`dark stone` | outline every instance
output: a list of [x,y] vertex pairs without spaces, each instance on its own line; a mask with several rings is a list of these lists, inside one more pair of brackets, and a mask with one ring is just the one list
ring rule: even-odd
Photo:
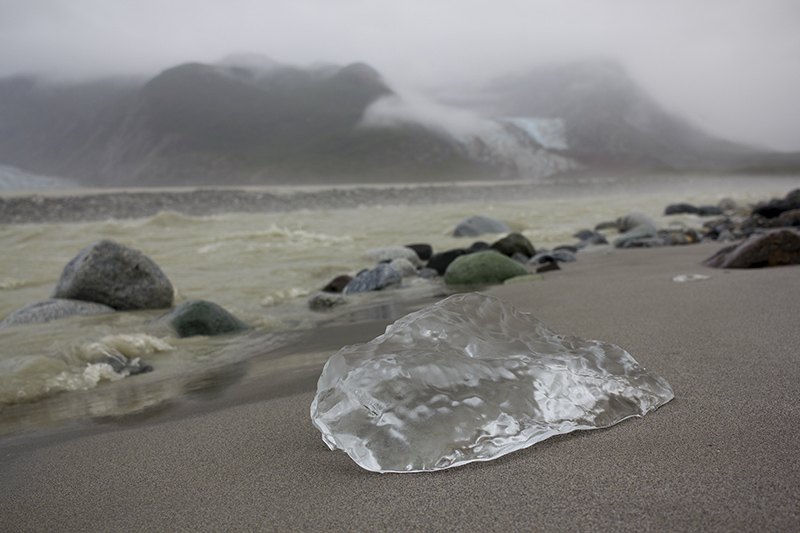
[[114,308],[98,303],[67,299],[46,299],[32,303],[13,312],[0,323],[0,327],[37,323],[42,323],[74,316],[90,315],[115,312]]
[[394,268],[387,264],[378,264],[375,268],[361,272],[345,287],[344,294],[352,294],[367,291],[382,290],[389,287],[400,284],[402,280],[401,274]]
[[587,230],[583,230],[573,235],[573,236],[581,241],[577,247],[585,247],[589,245],[609,244],[606,238],[603,234],[596,231]]
[[444,279],[447,284],[458,285],[474,285],[500,283],[511,277],[528,274],[527,269],[512,259],[502,254],[491,251],[462,255],[452,262],[445,273]]
[[550,271],[560,270],[558,263],[554,261],[550,261],[543,264],[536,269],[536,273],[542,273]]
[[474,241],[466,250],[467,253],[474,253],[482,251],[490,250],[490,244],[486,242],[482,241]]
[[530,259],[529,264],[534,265],[539,265],[551,262],[559,263],[576,261],[576,257],[571,253],[565,250],[555,250],[551,252],[541,252]]
[[86,247],[65,266],[58,283],[51,297],[73,299],[101,303],[119,310],[152,309],[164,308],[172,306],[174,289],[170,281],[157,265],[143,253],[110,240],[100,240]]
[[447,251],[434,254],[427,263],[426,268],[434,269],[440,276],[444,274],[448,266],[458,257],[467,253],[467,250],[463,249],[452,249]]
[[571,254],[574,254],[578,253],[579,249],[578,247],[569,245],[560,245],[556,247],[555,246],[554,251],[563,251],[567,252]]
[[800,209],[795,209],[793,210],[785,211],[780,214],[777,218],[777,222],[782,226],[786,227],[795,226],[800,226]]
[[349,275],[340,275],[335,278],[328,283],[322,290],[323,292],[334,293],[342,293],[347,285],[353,280],[353,277]]
[[185,302],[160,318],[171,325],[177,332],[180,337],[189,337],[198,335],[213,336],[249,330],[249,326],[215,303],[202,300],[195,300]]
[[697,214],[702,217],[722,215],[724,213],[723,209],[717,206],[707,205],[699,206]]
[[699,214],[699,209],[695,206],[690,204],[684,203],[679,203],[677,204],[672,204],[667,206],[664,213],[665,215],[684,214]]
[[456,227],[453,234],[454,237],[463,237],[476,236],[489,233],[505,233],[511,231],[510,227],[505,223],[499,220],[478,215],[474,215],[460,222]]
[[664,242],[661,238],[655,237],[653,238],[642,238],[627,240],[620,246],[615,245],[616,247],[625,249],[630,248],[648,248],[659,247],[664,246]]
[[314,311],[322,311],[331,309],[334,307],[347,303],[347,300],[343,296],[329,292],[318,292],[309,297],[308,302],[309,308]]
[[775,230],[759,234],[755,234],[740,243],[725,247],[704,261],[703,265],[719,268],[756,268],[800,264],[800,234],[792,230],[785,229],[783,230]]
[[409,248],[415,252],[420,259],[420,260],[425,261],[429,260],[433,253],[433,249],[431,245],[422,243],[417,244],[413,244],[405,245],[405,247]]
[[522,254],[529,258],[536,254],[534,247],[526,237],[519,233],[512,233],[507,236],[491,244],[490,248],[495,250],[507,256],[511,257],[515,254]]
[[760,205],[753,209],[752,214],[761,216],[768,219],[776,218],[786,211],[790,211],[800,209],[800,189],[795,189],[787,194],[783,199],[774,199],[765,204]]

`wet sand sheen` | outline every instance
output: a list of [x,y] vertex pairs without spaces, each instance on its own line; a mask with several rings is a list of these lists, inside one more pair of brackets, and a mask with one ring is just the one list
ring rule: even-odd
[[[800,367],[797,362],[800,266],[745,271],[708,269],[698,264],[721,246],[696,245],[647,250],[617,250],[587,254],[540,282],[492,288],[489,292],[536,316],[556,332],[613,342],[627,350],[639,363],[665,377],[675,389],[675,400],[645,418],[626,421],[609,429],[575,433],[551,439],[492,462],[473,464],[433,474],[376,475],[362,470],[342,453],[329,451],[310,422],[308,411],[320,367],[313,363],[278,390],[268,388],[267,378],[254,378],[233,392],[194,403],[191,409],[151,414],[150,418],[104,425],[61,436],[35,435],[0,442],[0,516],[10,529],[128,530],[135,529],[266,530],[356,529],[623,530],[791,530],[800,527],[799,421]],[[333,353],[343,344],[369,340],[384,329],[380,321],[332,326],[303,348],[310,354]],[[710,280],[684,283],[671,281],[675,276],[694,273],[712,276]]]

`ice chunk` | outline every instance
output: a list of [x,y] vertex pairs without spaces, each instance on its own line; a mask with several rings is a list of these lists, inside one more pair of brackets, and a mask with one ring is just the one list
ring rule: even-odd
[[478,292],[453,296],[398,320],[382,335],[365,344],[347,346],[331,357],[324,367],[311,408],[311,419],[330,449],[342,449],[364,469],[381,472],[411,472],[443,469],[475,461],[486,461],[529,446],[548,437],[577,430],[607,427],[630,417],[643,415],[673,399],[672,389],[664,379],[642,368],[623,348],[605,342],[555,334],[531,314],[516,311],[510,304]]

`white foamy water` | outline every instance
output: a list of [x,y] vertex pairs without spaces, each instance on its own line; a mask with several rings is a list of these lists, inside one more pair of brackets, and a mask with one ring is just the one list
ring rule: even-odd
[[[176,304],[193,298],[217,302],[254,328],[253,332],[225,337],[179,339],[151,322],[165,311],[144,311],[79,317],[46,323],[0,329],[0,435],[78,417],[118,415],[157,405],[184,390],[170,381],[177,376],[190,376],[243,361],[283,344],[286,334],[307,329],[326,319],[326,314],[308,312],[305,300],[335,276],[374,266],[364,255],[370,248],[428,242],[438,251],[467,246],[475,239],[452,238],[453,227],[461,220],[475,214],[502,219],[529,238],[538,249],[576,242],[572,234],[639,209],[656,219],[662,227],[680,224],[698,227],[704,220],[693,216],[661,217],[665,206],[671,203],[717,204],[724,197],[745,204],[781,196],[800,185],[799,177],[645,176],[623,180],[605,179],[543,183],[537,197],[494,202],[470,202],[433,205],[365,206],[356,209],[304,210],[284,213],[238,214],[192,217],[166,212],[147,219],[64,224],[0,225],[0,320],[20,307],[50,296],[65,264],[87,245],[104,237],[143,251],[161,267],[177,289]],[[154,372],[122,379],[99,360],[113,350],[154,366]],[[39,402],[45,407],[29,425],[30,404]],[[375,295],[354,296],[355,304],[366,302]],[[296,365],[310,364],[307,358],[297,355]],[[491,242],[502,235],[485,235],[479,239]],[[424,281],[413,290],[428,290]],[[292,361],[284,361],[279,368],[292,367]],[[146,385],[133,390],[131,383]],[[49,401],[58,393],[60,402]]]

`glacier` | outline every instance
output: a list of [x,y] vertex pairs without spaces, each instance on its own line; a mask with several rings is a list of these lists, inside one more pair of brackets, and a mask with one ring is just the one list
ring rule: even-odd
[[363,469],[378,472],[418,472],[445,469],[475,461],[487,461],[530,446],[551,436],[581,429],[603,428],[652,411],[674,398],[667,380],[641,367],[624,349],[610,343],[554,333],[533,315],[515,310],[511,304],[481,293],[457,294],[402,318],[386,328],[386,332],[367,343],[346,346],[328,360],[319,379],[317,391],[310,410],[311,420],[330,449],[342,449]]

